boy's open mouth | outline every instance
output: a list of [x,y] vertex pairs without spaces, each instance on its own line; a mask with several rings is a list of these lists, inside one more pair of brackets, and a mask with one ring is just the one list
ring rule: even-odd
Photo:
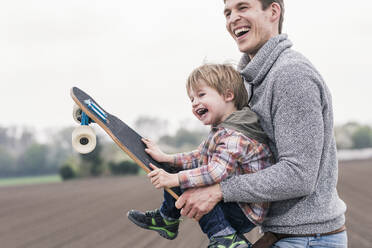
[[204,115],[204,114],[208,112],[208,109],[206,108],[199,108],[201,109],[197,109],[196,112],[199,116],[200,117]]
[[235,37],[236,36],[238,38],[243,36],[249,32],[250,30],[250,28],[248,27],[241,27],[234,30]]

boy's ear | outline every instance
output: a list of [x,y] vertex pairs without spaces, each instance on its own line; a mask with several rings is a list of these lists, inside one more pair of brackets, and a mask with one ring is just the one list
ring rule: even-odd
[[235,97],[233,91],[232,91],[229,89],[227,89],[224,95],[224,98],[226,102],[228,102],[233,101]]

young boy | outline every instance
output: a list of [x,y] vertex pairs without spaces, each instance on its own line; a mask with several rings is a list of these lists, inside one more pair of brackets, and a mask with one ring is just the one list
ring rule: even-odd
[[[272,164],[272,155],[267,144],[267,138],[260,126],[258,118],[248,107],[248,96],[242,78],[238,72],[230,65],[207,64],[197,68],[192,72],[187,81],[187,91],[191,101],[193,114],[205,125],[211,125],[211,130],[206,140],[195,151],[171,155],[163,153],[156,144],[149,140],[143,139],[147,147],[146,152],[157,161],[169,163],[181,170],[177,174],[171,174],[150,164],[153,169],[148,175],[151,179],[151,183],[157,188],[168,187],[179,187],[174,189],[178,194],[188,188],[205,186],[218,183],[228,177],[239,174],[253,173],[268,167]],[[209,247],[250,247],[249,243],[242,234],[248,232],[263,221],[269,207],[269,203],[228,203],[220,202],[213,210],[201,218],[199,223],[203,232],[207,234],[210,241]],[[145,213],[135,210],[128,211],[128,218],[140,227],[156,231],[166,239],[175,239],[178,233],[180,211],[175,206],[175,199],[164,190],[164,201],[160,209],[145,212]]]

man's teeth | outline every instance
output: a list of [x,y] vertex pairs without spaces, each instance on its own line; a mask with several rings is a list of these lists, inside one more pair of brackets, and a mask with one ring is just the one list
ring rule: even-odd
[[234,30],[234,34],[238,37],[244,33],[251,31],[249,30],[251,29],[247,27],[244,27]]

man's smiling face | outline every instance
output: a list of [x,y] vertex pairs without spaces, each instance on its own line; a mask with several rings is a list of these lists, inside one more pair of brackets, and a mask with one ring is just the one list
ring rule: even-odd
[[270,6],[264,10],[262,8],[262,3],[258,0],[225,0],[225,6],[224,13],[226,20],[226,27],[231,36],[233,37],[237,44],[240,51],[253,57],[264,44],[271,38],[278,34],[277,25],[278,25],[273,17],[273,8]]

